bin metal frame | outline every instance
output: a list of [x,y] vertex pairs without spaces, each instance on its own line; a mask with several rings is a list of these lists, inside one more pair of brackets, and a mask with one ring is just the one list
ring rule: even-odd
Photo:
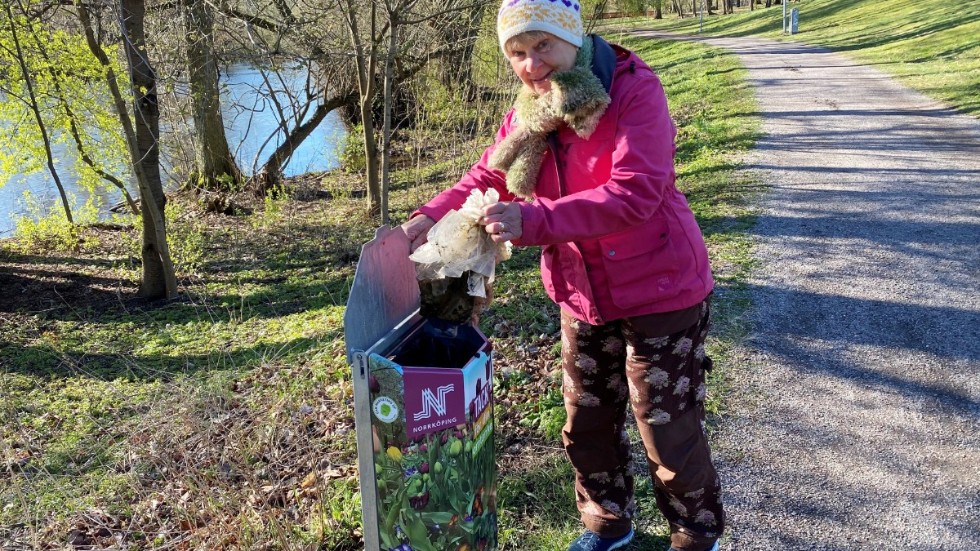
[[[401,229],[382,226],[376,230],[374,238],[363,245],[344,316],[345,342],[348,362],[352,365],[355,408],[355,421],[358,426],[371,426],[371,416],[367,358],[372,352],[387,350],[424,321],[418,314],[420,300],[414,265],[410,258],[410,241]],[[377,522],[368,521],[378,517],[376,500],[377,490],[373,458],[360,450],[371,450],[373,445],[371,431],[358,431],[357,439],[365,551],[380,551],[380,539]]]

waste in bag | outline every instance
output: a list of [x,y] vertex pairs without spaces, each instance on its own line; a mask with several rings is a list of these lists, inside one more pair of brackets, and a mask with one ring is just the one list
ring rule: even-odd
[[482,215],[482,207],[499,202],[499,192],[491,189],[484,193],[474,189],[459,210],[451,210],[437,222],[428,232],[427,242],[420,246],[410,257],[416,264],[416,272],[421,294],[422,316],[436,318],[457,323],[467,323],[487,301],[494,278],[496,264],[500,261],[509,259],[511,255],[511,243],[496,243],[478,222]]

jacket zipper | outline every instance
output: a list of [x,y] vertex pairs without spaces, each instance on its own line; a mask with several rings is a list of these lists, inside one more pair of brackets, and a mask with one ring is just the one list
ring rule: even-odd
[[[552,155],[559,188],[559,198],[566,196],[565,183],[560,165],[559,164],[557,132],[552,132],[547,139],[550,151]],[[589,287],[590,299],[590,308],[598,324],[602,324],[603,320],[599,314],[595,304],[595,294],[589,275],[589,269],[582,252],[583,248],[578,241],[571,241],[572,245],[576,248],[582,260],[582,264],[586,274],[585,278]]]
[[557,132],[553,132],[548,135],[548,144],[552,155],[559,186],[559,198],[564,197],[565,193],[564,179],[558,162],[558,149]]

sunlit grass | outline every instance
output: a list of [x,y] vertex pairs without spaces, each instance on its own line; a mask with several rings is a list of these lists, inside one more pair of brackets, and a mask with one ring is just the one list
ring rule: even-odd
[[[744,10],[733,15],[717,15],[705,17],[702,34],[714,36],[762,36],[775,39],[801,41],[839,51],[896,76],[906,84],[965,113],[980,114],[980,38],[980,2],[948,2],[941,0],[801,0],[786,5],[799,10],[799,33],[791,36],[782,33],[782,7],[757,8],[753,11]],[[652,28],[690,34],[699,33],[699,18],[689,17],[680,20],[671,14],[662,20],[633,19],[626,25],[632,28]]]

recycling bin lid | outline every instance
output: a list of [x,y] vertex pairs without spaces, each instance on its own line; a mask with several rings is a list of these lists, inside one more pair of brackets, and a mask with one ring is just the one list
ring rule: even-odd
[[344,317],[345,344],[348,362],[352,362],[354,351],[366,351],[419,309],[420,298],[414,263],[409,258],[411,241],[399,227],[391,228],[383,226],[376,230],[374,238],[363,245],[348,299]]

